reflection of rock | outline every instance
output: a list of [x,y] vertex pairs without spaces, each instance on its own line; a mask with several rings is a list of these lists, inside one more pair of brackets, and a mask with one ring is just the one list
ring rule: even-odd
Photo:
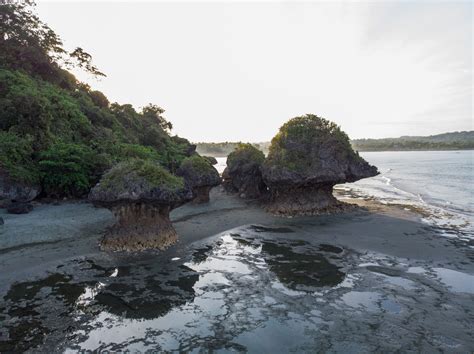
[[132,277],[118,278],[115,282],[109,285],[99,292],[95,298],[95,303],[108,312],[127,318],[140,319],[151,319],[163,316],[174,308],[193,300],[195,294],[193,286],[199,279],[199,275],[194,271],[184,266],[173,269],[169,277],[152,275],[145,277],[144,282],[135,281]]
[[0,352],[21,352],[28,351],[51,352],[46,344],[62,342],[78,329],[83,319],[89,321],[103,311],[114,314],[122,318],[137,319],[151,319],[166,315],[172,309],[193,301],[195,295],[194,286],[199,279],[199,274],[191,269],[179,263],[151,258],[149,263],[110,267],[104,267],[90,260],[74,262],[74,268],[70,269],[71,263],[65,265],[73,275],[58,273],[53,273],[42,279],[17,283],[11,286],[0,306],[0,317],[2,332],[0,336]]
[[[8,339],[4,340],[0,337],[0,352],[23,352],[34,348],[42,344],[44,340],[54,329],[46,324],[46,319],[49,315],[53,317],[49,322],[61,328],[60,322],[64,318],[58,310],[63,310],[63,306],[71,307],[77,299],[82,293],[84,288],[76,284],[70,283],[71,277],[58,273],[54,273],[43,279],[19,283],[13,285],[3,299],[5,307],[0,309],[0,319],[2,322],[2,328],[8,332],[0,334],[4,335],[8,334]],[[48,306],[44,306],[46,296],[49,301],[59,301],[55,304],[53,312]]]
[[151,162],[139,160],[134,160],[117,165],[105,174],[100,182],[90,192],[89,199],[96,205],[108,207],[113,211],[117,220],[116,224],[109,228],[101,243],[102,249],[116,251],[137,251],[150,248],[162,249],[176,242],[177,236],[169,218],[169,212],[173,209],[192,199],[192,192],[185,184],[182,178],[174,176],[157,164]]
[[343,206],[332,194],[333,185],[341,183],[354,182],[360,179],[377,175],[377,168],[370,165],[352,149],[347,135],[335,124],[322,118],[312,115],[293,118],[281,127],[279,133],[272,139],[269,154],[262,167],[263,178],[271,193],[271,202],[268,207],[269,212],[286,215],[309,214],[337,211]]
[[328,261],[323,254],[303,253],[294,252],[291,246],[268,241],[262,241],[262,252],[268,265],[270,270],[276,274],[279,280],[289,288],[295,290],[303,290],[308,287],[321,287],[325,286],[332,287],[343,281],[345,274],[340,271],[338,267]]
[[194,155],[185,159],[184,159],[176,173],[179,176],[183,177],[185,181],[192,189],[194,197],[193,202],[196,203],[202,203],[209,202],[209,192],[211,188],[220,184],[221,180],[218,172],[211,164],[208,160],[198,155]]
[[11,214],[26,214],[32,211],[34,206],[30,203],[22,202],[12,202],[7,208],[7,212]]
[[227,192],[238,193],[241,198],[260,198],[265,194],[267,189],[262,179],[261,166],[265,158],[264,154],[251,144],[241,144],[227,157],[227,166],[223,173],[223,185]]

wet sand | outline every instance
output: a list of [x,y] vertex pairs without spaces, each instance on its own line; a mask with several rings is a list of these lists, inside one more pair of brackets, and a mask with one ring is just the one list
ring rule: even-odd
[[[148,252],[144,255],[128,255],[99,252],[98,240],[106,227],[113,222],[111,213],[104,209],[97,209],[86,203],[66,203],[62,205],[39,205],[31,214],[15,216],[2,214],[6,224],[0,227],[0,298],[0,320],[4,317],[6,323],[15,323],[12,287],[23,283],[35,288],[31,281],[55,275],[61,285],[76,277],[84,284],[103,274],[90,275],[83,264],[94,264],[93,269],[110,269],[107,279],[120,267],[128,267],[134,280],[156,274],[156,265],[173,268],[166,273],[178,276],[178,280],[167,280],[179,285],[179,306],[198,300],[220,281],[209,281],[199,292],[197,284],[208,276],[219,274],[238,283],[244,281],[238,269],[248,268],[256,299],[266,299],[277,289],[282,295],[279,305],[290,307],[293,295],[299,298],[304,309],[292,309],[304,324],[314,321],[303,316],[305,312],[320,311],[319,318],[330,335],[327,339],[311,344],[306,337],[297,339],[303,351],[310,351],[319,346],[333,352],[340,352],[352,347],[364,351],[406,349],[418,343],[414,351],[442,350],[456,352],[474,350],[474,341],[469,334],[472,329],[474,306],[474,250],[468,242],[453,238],[443,238],[435,227],[422,222],[420,213],[361,199],[348,199],[364,208],[357,211],[340,215],[286,218],[276,217],[267,213],[255,202],[245,202],[216,188],[211,193],[211,202],[206,205],[186,205],[172,212],[172,220],[181,239],[178,244],[163,252]],[[210,348],[199,341],[191,343],[189,349],[203,348],[259,351],[272,350],[271,342],[256,345],[252,339],[261,336],[278,336],[282,323],[289,325],[288,312],[276,322],[281,313],[265,313],[263,326],[252,327],[250,323],[239,329],[225,329],[236,335],[226,334]],[[94,340],[94,329],[90,330],[89,342],[83,338],[77,341],[76,346],[63,342],[55,329],[47,328],[48,334],[38,348],[59,350],[96,349],[100,346]],[[304,277],[286,274],[286,264],[298,261],[301,252],[323,258],[309,258],[308,264],[325,264],[324,272],[311,275],[315,269],[295,262],[293,273],[303,270]],[[220,302],[234,304],[253,295],[243,293],[233,298],[218,286],[212,293],[221,294]],[[177,312],[154,314],[152,326],[162,326],[165,316],[167,321],[181,316],[184,310]],[[269,274],[273,274],[269,294],[254,287],[256,279],[263,284],[268,280]],[[361,320],[348,325],[345,317],[361,307]],[[392,329],[394,338],[365,338],[364,330],[373,330],[373,335],[387,335]],[[213,308],[197,314],[219,318],[219,308]],[[0,340],[13,345],[6,332],[18,327],[11,325],[8,330],[2,329]],[[87,291],[81,288],[72,301],[76,307],[80,299]],[[85,322],[89,328],[102,321],[100,315]],[[191,290],[179,283],[183,279],[195,279]],[[39,297],[41,292],[34,295],[35,306],[49,306]],[[256,249],[264,261],[245,258]],[[204,256],[201,262],[188,258],[200,250]],[[280,351],[285,351],[298,343],[288,343],[280,345]],[[30,299],[19,297],[16,302],[31,306]],[[382,322],[394,327],[377,333]],[[219,262],[229,262],[229,268],[219,271]],[[448,319],[454,323],[450,329],[441,328]],[[174,345],[161,343],[159,348],[172,350]],[[416,303],[417,292],[420,297],[427,296],[423,303]],[[107,338],[110,333],[99,332],[95,336]],[[132,341],[127,340],[123,347],[134,348]],[[229,258],[218,256],[221,252],[234,254]],[[261,309],[269,304],[258,302],[254,306]],[[183,264],[192,274],[181,274]],[[258,322],[256,317],[247,313],[247,319]],[[208,262],[210,268],[199,268],[202,262]],[[345,342],[338,337],[344,334],[350,338]],[[404,339],[404,331],[413,332]],[[140,349],[147,348],[142,339]],[[240,310],[234,308],[231,312],[238,314]],[[242,283],[238,289],[249,287]],[[214,332],[213,338],[222,336]],[[318,301],[318,293],[324,294]],[[137,294],[131,301],[141,297]],[[328,304],[319,306],[324,300]]]

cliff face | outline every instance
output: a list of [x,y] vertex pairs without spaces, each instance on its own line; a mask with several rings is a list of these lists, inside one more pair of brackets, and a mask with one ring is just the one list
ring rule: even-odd
[[281,127],[279,133],[273,138],[270,148],[269,154],[262,167],[263,180],[270,190],[271,196],[271,202],[268,208],[272,212],[279,214],[312,214],[339,207],[339,203],[332,195],[332,188],[336,184],[356,181],[360,179],[377,175],[377,168],[370,165],[353,150],[346,134],[340,130],[338,126],[313,114],[294,118]]

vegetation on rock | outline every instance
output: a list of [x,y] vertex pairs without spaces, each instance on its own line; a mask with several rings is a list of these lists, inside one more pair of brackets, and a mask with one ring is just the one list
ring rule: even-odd
[[235,192],[244,198],[260,198],[266,191],[266,187],[263,182],[261,172],[261,166],[265,159],[264,154],[254,146],[250,144],[239,144],[233,152],[227,157],[227,166],[223,173],[223,187],[229,192]]
[[308,113],[307,115],[293,118],[282,126],[276,136],[272,139],[266,164],[270,166],[291,170],[292,171],[303,172],[308,169],[323,167],[325,156],[314,156],[314,152],[323,152],[327,149],[332,150],[331,154],[335,155],[339,158],[344,159],[351,158],[357,160],[361,159],[356,152],[352,150],[348,136],[334,123],[330,121]]
[[251,162],[257,164],[262,164],[265,159],[265,155],[258,148],[251,144],[247,143],[239,143],[233,152],[230,153],[227,159],[227,165],[231,168],[235,165],[241,162]]
[[135,159],[121,162],[105,173],[100,181],[97,185],[91,192],[92,200],[100,201],[99,193],[107,197],[101,198],[105,203],[124,200],[137,200],[141,198],[148,198],[147,195],[152,194],[154,189],[173,193],[179,192],[186,187],[183,178],[174,175],[155,162],[147,160]]
[[220,184],[221,180],[218,172],[206,158],[198,155],[194,155],[185,159],[184,159],[181,165],[177,171],[178,175],[183,177],[186,182],[193,190],[194,200],[195,203],[203,203],[209,201],[209,192],[211,188]]

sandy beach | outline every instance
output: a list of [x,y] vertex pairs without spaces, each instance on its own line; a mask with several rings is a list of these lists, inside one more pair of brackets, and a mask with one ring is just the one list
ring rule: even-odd
[[[26,298],[11,302],[12,285],[43,279],[52,274],[68,274],[83,280],[91,276],[77,269],[77,264],[87,262],[108,269],[127,266],[132,269],[144,259],[163,264],[179,259],[189,262],[189,254],[203,249],[209,251],[214,247],[221,247],[229,236],[243,242],[292,242],[344,250],[343,256],[328,257],[330,263],[334,260],[345,275],[341,284],[352,283],[345,294],[340,294],[340,287],[324,297],[326,301],[336,295],[335,304],[345,299],[350,309],[351,297],[363,293],[362,308],[361,323],[372,323],[375,332],[380,331],[390,309],[385,309],[379,318],[370,310],[370,301],[382,304],[371,292],[388,291],[379,284],[381,276],[395,281],[417,283],[417,288],[402,286],[398,307],[410,309],[407,303],[413,302],[411,310],[397,312],[396,321],[388,320],[389,326],[383,332],[392,330],[398,335],[377,348],[395,350],[394,343],[399,341],[399,348],[406,349],[416,344],[415,350],[428,351],[440,348],[449,352],[465,352],[474,348],[472,336],[474,280],[474,249],[466,241],[441,237],[435,227],[422,222],[420,214],[402,207],[383,205],[374,200],[344,199],[361,206],[360,210],[339,215],[286,218],[276,217],[267,213],[255,202],[244,201],[223,191],[219,186],[211,191],[211,203],[204,205],[187,204],[173,211],[171,217],[179,236],[179,243],[163,252],[149,252],[133,255],[100,252],[98,242],[106,227],[114,221],[110,211],[81,202],[39,205],[28,215],[10,215],[0,210],[0,214],[5,220],[5,225],[0,226],[0,297],[4,299],[0,306],[3,330],[0,339],[0,351],[14,348],[32,350],[37,343],[42,350],[52,349],[59,350],[86,348],[79,341],[76,347],[62,337],[61,331],[45,319],[43,325],[49,333],[42,342],[24,341],[20,344],[11,339],[12,330],[18,322],[13,308],[33,306]],[[374,350],[375,341],[357,339],[361,328],[343,327],[338,330],[328,325],[329,336],[324,345],[334,349],[340,335],[346,333],[351,339],[345,345],[362,345],[361,350]],[[332,312],[327,312],[324,319],[336,323],[342,319]],[[442,329],[447,320],[454,321],[453,330]],[[416,303],[416,296],[427,296],[432,300]],[[271,345],[259,347],[252,347],[256,350],[271,350]],[[453,272],[454,279],[442,278],[446,273]],[[361,270],[372,275],[358,278]],[[402,333],[411,329],[412,334],[404,337]],[[95,343],[90,348],[107,348]],[[424,320],[408,321],[422,315]],[[242,339],[246,348],[252,348],[249,343]],[[455,297],[448,301],[451,289]],[[76,330],[85,323],[79,321]],[[323,292],[332,290],[323,286]],[[231,269],[225,269],[230,277]],[[196,270],[202,277],[204,272]],[[173,349],[164,345],[163,349]]]

